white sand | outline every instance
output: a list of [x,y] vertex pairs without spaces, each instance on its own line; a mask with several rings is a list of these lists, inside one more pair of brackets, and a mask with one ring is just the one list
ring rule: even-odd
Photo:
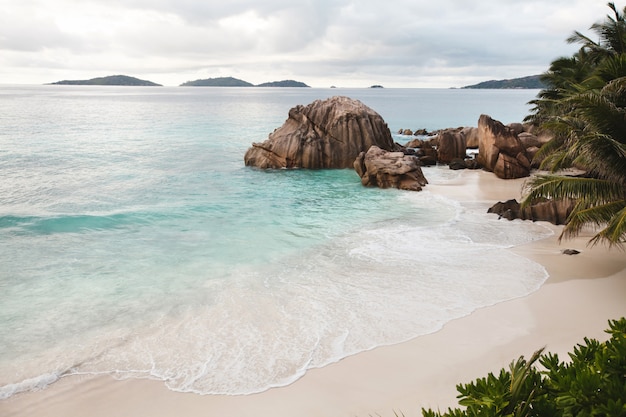
[[[468,316],[449,323],[440,331],[402,344],[379,348],[353,356],[321,369],[311,370],[302,378],[289,386],[247,396],[204,396],[171,392],[160,382],[144,380],[115,381],[108,377],[68,377],[41,392],[22,394],[0,402],[0,416],[149,416],[153,417],[168,416],[291,417],[395,415],[421,416],[421,407],[444,408],[456,405],[456,385],[499,370],[521,355],[528,357],[536,350],[544,346],[562,357],[586,336],[604,340],[608,320],[626,316],[626,257],[623,251],[586,246],[588,235],[558,244],[559,227],[553,227],[557,234],[550,238],[515,248],[515,252],[541,263],[549,272],[550,278],[542,288],[529,296],[481,309]],[[462,199],[491,202],[519,197],[522,180],[502,181],[483,171],[465,171],[458,179],[444,185],[428,185],[430,191]],[[563,248],[575,248],[583,253],[573,256],[561,254]]]

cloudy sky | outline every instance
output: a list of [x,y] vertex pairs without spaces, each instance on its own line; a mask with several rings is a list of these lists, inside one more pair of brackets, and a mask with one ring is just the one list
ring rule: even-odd
[[0,84],[40,84],[66,79],[87,79],[105,75],[124,74],[172,86],[195,79],[231,76],[255,83],[287,79],[302,81],[313,87],[367,87],[376,83],[388,87],[458,87],[486,80],[512,78],[542,73],[555,58],[572,54],[578,48],[564,41],[574,30],[587,31],[592,23],[602,20],[610,11],[605,0],[125,0],[0,0]]

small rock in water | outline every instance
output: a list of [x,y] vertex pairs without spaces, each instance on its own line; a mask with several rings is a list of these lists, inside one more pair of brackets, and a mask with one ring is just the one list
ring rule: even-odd
[[570,255],[575,255],[580,253],[580,251],[573,249],[566,249],[562,251],[563,254]]

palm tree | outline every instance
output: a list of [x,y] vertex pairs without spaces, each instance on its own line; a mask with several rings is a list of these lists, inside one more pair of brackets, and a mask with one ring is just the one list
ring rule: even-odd
[[544,158],[541,167],[555,172],[561,169],[574,166],[584,169],[587,175],[579,177],[552,175],[539,175],[527,182],[527,193],[521,205],[526,206],[536,201],[547,198],[556,199],[573,199],[577,201],[560,238],[577,236],[586,225],[596,225],[600,231],[590,240],[592,244],[602,242],[619,246],[626,242],[626,76],[608,82],[601,90],[591,89],[574,93],[560,100],[561,107],[570,109],[566,114],[552,117],[548,122],[543,123],[543,127],[556,134],[553,142],[542,149],[538,156]]
[[531,115],[527,116],[523,121],[539,125],[548,120],[555,115],[563,114],[562,104],[560,100],[575,91],[579,90],[579,86],[593,74],[594,65],[583,47],[578,52],[571,57],[562,57],[553,61],[548,71],[541,76],[541,80],[549,87],[539,92],[538,99],[530,101],[529,104],[534,105]]
[[535,106],[524,121],[539,125],[556,114],[563,114],[569,110],[561,106],[560,100],[572,93],[591,88],[600,88],[608,81],[626,75],[626,6],[621,14],[612,1],[607,5],[613,11],[613,16],[607,15],[604,21],[594,23],[590,28],[600,39],[596,41],[576,30],[567,40],[568,43],[579,43],[582,47],[571,57],[562,57],[553,61],[548,71],[541,76],[542,81],[549,86],[538,94],[538,99],[528,103]]
[[[552,62],[550,69],[541,77],[549,87],[539,93],[538,99],[531,102],[535,106],[526,120],[551,133],[555,137],[536,154],[536,161],[541,161],[541,168],[551,171],[551,175],[539,175],[528,182],[523,207],[545,199],[572,199],[577,201],[560,238],[576,236],[588,225],[595,225],[597,233],[589,243],[594,244],[601,242],[621,247],[626,241],[626,8],[621,13],[612,2],[607,4],[612,11],[604,21],[593,24],[590,28],[599,38],[597,42],[579,32],[574,32],[567,42],[581,44],[579,51],[570,58],[560,58]],[[555,175],[558,170],[575,166],[586,173],[578,177]]]

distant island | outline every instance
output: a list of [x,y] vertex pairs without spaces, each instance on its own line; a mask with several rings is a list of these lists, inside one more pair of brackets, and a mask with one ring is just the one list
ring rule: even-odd
[[268,82],[257,85],[257,87],[299,87],[310,88],[309,86],[304,83],[298,81],[290,80],[282,80],[284,81],[280,81]]
[[[287,80],[267,82],[256,85],[246,81],[232,77],[218,77],[214,78],[200,79],[193,81],[187,81],[179,86],[238,87],[290,87],[311,88],[303,82],[292,80]],[[142,80],[134,77],[123,75],[113,75],[85,80],[63,80],[47,84],[50,85],[91,85],[114,86],[163,86],[147,80]],[[503,80],[492,80],[462,87],[464,89],[545,89],[546,85],[541,80],[539,75]],[[385,88],[381,85],[373,85],[368,88]],[[330,88],[337,88],[333,86]]]
[[541,80],[539,75],[532,75],[534,76],[529,76],[518,78],[502,80],[492,80],[483,82],[473,85],[461,87],[465,89],[544,89],[547,87]]
[[217,78],[200,79],[193,81],[188,81],[180,85],[183,86],[199,86],[222,87],[250,87],[254,86],[254,85],[246,81],[231,77],[219,77]]
[[48,85],[94,85],[117,86],[162,86],[147,80],[142,80],[137,78],[123,75],[113,75],[115,76],[110,76],[95,78],[87,80],[65,80],[51,83]]
[[[255,87],[255,85],[246,81],[231,77],[218,77],[216,78],[200,79],[198,80],[185,82],[180,86],[198,86],[221,87]],[[256,85],[256,87],[310,87],[302,82],[291,80],[268,82]]]

